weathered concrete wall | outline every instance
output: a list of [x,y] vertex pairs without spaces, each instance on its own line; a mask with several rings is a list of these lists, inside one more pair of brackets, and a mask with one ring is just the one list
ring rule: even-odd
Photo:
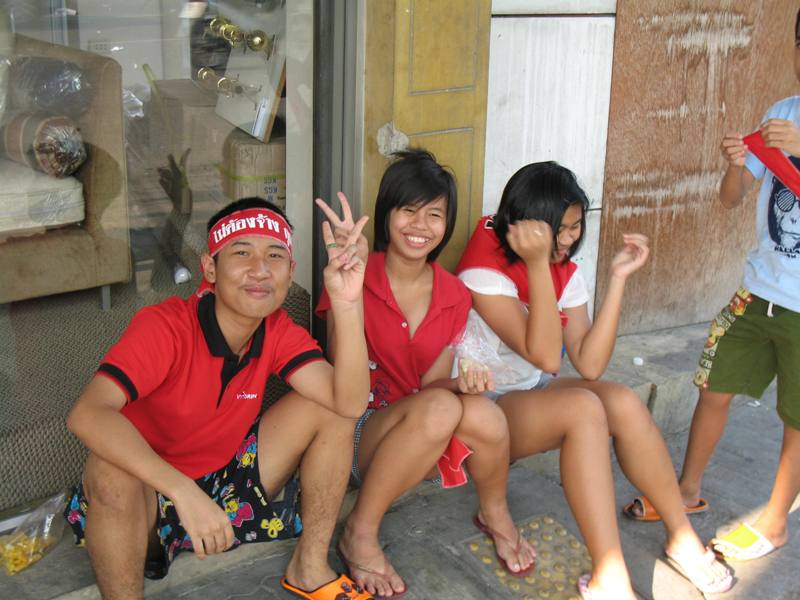
[[717,203],[717,187],[726,164],[717,148],[724,132],[729,129],[746,133],[756,128],[766,109],[776,100],[800,91],[793,72],[795,1],[622,0],[618,2],[598,274],[598,302],[606,288],[608,267],[621,242],[622,232],[638,231],[650,235],[653,253],[649,264],[629,282],[619,333],[630,333],[709,320],[734,292],[740,280],[746,251],[754,244],[754,192],[738,210],[726,211]]

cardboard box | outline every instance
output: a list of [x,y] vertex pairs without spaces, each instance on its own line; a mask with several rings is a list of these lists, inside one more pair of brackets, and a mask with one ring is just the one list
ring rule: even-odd
[[220,166],[223,192],[232,200],[253,196],[263,197],[282,208],[286,206],[286,138],[276,138],[265,143],[238,129],[234,129],[227,137],[223,145],[223,160]]

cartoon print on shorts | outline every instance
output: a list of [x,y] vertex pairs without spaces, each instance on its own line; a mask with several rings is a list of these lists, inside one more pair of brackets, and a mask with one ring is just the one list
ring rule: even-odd
[[273,539],[277,538],[281,531],[283,531],[285,527],[283,522],[280,518],[274,517],[271,519],[262,519],[260,526],[267,531],[268,536]]
[[164,518],[167,516],[167,511],[170,507],[174,507],[174,503],[170,500],[164,496],[158,493],[159,505],[159,512],[161,517]]
[[[800,200],[777,177],[772,176],[772,188],[768,203],[768,229],[770,237],[775,244],[775,251],[782,254],[793,257],[800,255]],[[789,156],[790,160],[796,168],[800,168],[800,158]]]
[[744,315],[748,305],[752,304],[753,298],[749,291],[745,287],[740,287],[729,302],[712,321],[709,330],[709,335],[705,343],[693,380],[694,385],[705,390],[709,387],[709,377],[720,339],[740,316]]
[[[71,500],[67,517],[68,522],[72,524],[79,523],[82,531],[85,531],[85,515],[88,508],[88,505],[84,502],[79,501],[78,494],[74,493]],[[84,539],[81,540],[83,546]]]
[[739,288],[729,304],[731,312],[736,316],[742,316],[745,312],[748,305],[753,302],[752,296],[746,288]]
[[243,522],[253,520],[254,516],[254,512],[251,505],[247,502],[240,502],[240,498],[226,498],[224,506],[227,515],[233,526],[240,528]]
[[243,440],[236,453],[236,460],[237,458],[239,468],[254,466],[257,449],[257,439],[255,434],[253,433]]
[[168,524],[163,526],[159,529],[158,534],[163,544],[168,537],[172,531],[172,526]]

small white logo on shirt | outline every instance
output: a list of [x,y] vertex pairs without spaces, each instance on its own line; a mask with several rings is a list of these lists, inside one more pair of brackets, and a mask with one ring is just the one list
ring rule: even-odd
[[257,393],[239,392],[236,397],[237,400],[242,400],[255,399],[259,396],[258,395]]

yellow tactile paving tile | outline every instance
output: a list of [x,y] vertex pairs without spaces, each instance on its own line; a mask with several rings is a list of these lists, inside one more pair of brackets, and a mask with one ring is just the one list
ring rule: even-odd
[[580,600],[576,585],[580,576],[591,571],[591,561],[586,547],[562,525],[550,516],[538,516],[517,524],[522,533],[537,551],[537,562],[535,570],[526,577],[515,577],[508,574],[500,565],[497,559],[491,539],[481,533],[468,539],[464,543],[469,551],[485,568],[493,573],[499,584],[511,591],[512,595],[522,600]]

